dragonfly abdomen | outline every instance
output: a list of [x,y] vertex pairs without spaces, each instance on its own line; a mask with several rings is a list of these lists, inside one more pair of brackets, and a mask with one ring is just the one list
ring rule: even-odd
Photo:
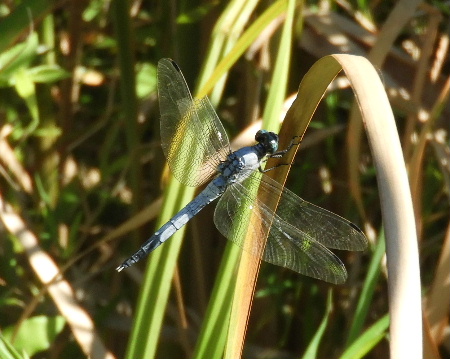
[[164,225],[153,235],[158,235],[161,243],[165,242],[169,238],[202,210],[205,206],[209,204],[220,196],[225,191],[220,188],[212,181],[201,193],[190,202]]
[[216,181],[212,181],[204,190],[158,230],[142,245],[138,251],[120,265],[116,270],[120,271],[134,264],[145,257],[154,250],[166,241],[197,214],[207,205],[223,194],[226,187],[217,185]]

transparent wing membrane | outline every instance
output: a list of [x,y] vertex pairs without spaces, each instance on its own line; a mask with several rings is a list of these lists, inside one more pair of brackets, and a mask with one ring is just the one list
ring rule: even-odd
[[301,231],[318,242],[330,248],[345,250],[354,250],[358,251],[366,249],[367,244],[367,240],[365,236],[359,228],[351,222],[327,210],[313,204],[302,199],[279,183],[264,174],[259,189],[259,199],[264,198],[264,203],[280,198],[276,210],[277,215],[285,221],[293,226],[301,229]]
[[227,135],[208,98],[193,100],[183,76],[177,65],[171,59],[161,59],[158,64],[158,87],[161,116],[161,135],[162,147],[171,170],[175,177],[185,185],[198,186],[204,183],[214,174],[219,174],[199,195],[147,240],[136,253],[121,264],[117,269],[122,270],[135,263],[164,242],[193,217],[205,206],[221,196],[215,210],[214,221],[219,231],[227,238],[254,256],[305,275],[336,284],[345,282],[347,275],[344,265],[327,247],[348,250],[362,250],[366,248],[367,241],[362,231],[346,219],[301,199],[283,186],[255,169],[269,156],[282,157],[295,143],[286,149],[276,152],[279,137],[274,133],[262,130],[257,132],[257,145],[243,148],[227,158],[231,152]]
[[[306,202],[267,176],[255,172],[251,177],[242,183],[236,183],[228,188],[217,205],[214,217],[215,224],[222,234],[249,253],[270,263],[288,268],[302,274],[336,284],[345,282],[347,276],[345,268],[340,259],[325,247],[325,245],[333,248],[359,250],[365,248],[366,240],[364,236],[354,225],[340,217],[326,210]],[[278,206],[275,213],[265,204],[279,199]],[[246,237],[247,229],[251,234]],[[264,249],[264,241],[266,237],[267,241]]]
[[170,168],[175,177],[184,184],[190,186],[198,186],[206,182],[217,170],[217,166],[230,152],[228,137],[221,123],[207,97],[199,100],[193,100],[183,76],[176,64],[169,59],[161,59],[158,64],[158,88],[161,117],[161,137],[162,147],[167,159]]

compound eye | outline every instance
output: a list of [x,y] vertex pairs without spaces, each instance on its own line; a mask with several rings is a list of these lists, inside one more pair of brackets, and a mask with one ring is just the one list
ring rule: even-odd
[[256,133],[255,138],[255,139],[257,142],[261,142],[266,135],[268,131],[264,130],[260,130]]
[[273,154],[274,153],[278,150],[278,139],[272,139],[271,141],[270,139],[269,146],[270,146],[269,153]]
[[270,132],[266,134],[265,141],[265,145],[267,152],[271,154],[275,153],[278,149],[279,139],[278,135],[272,132]]

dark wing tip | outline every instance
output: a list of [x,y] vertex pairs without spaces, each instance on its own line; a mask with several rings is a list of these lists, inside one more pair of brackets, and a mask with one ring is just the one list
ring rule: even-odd
[[362,234],[364,234],[363,232],[358,226],[351,222],[349,222],[349,225],[354,229]]
[[171,62],[175,69],[179,72],[181,72],[181,70],[175,61],[169,58],[168,60]]
[[367,248],[367,239],[364,233],[358,226],[351,222],[348,222],[349,226],[353,228],[354,230],[360,234],[359,239],[359,246],[356,246],[355,242],[354,244],[355,245],[352,249],[352,250],[363,251]]

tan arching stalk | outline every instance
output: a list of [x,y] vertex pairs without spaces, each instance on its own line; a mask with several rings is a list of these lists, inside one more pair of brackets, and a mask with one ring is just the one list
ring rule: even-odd
[[[352,86],[366,130],[376,169],[384,227],[386,234],[386,248],[388,264],[389,307],[391,319],[390,330],[390,352],[392,358],[418,359],[422,358],[422,327],[420,277],[417,242],[413,209],[406,169],[392,110],[377,71],[366,58],[358,56],[340,54],[323,57],[313,65],[301,82],[297,97],[287,114],[280,132],[281,148],[295,134],[302,136],[328,86],[340,71],[344,70]],[[242,348],[246,329],[246,321],[250,311],[254,287],[257,278],[259,263],[243,254],[243,259],[239,270],[230,328],[231,333],[236,339],[236,348]],[[276,171],[269,172],[279,183],[284,183],[290,167],[285,166]],[[290,157],[282,160],[290,163],[296,151],[290,151]]]

